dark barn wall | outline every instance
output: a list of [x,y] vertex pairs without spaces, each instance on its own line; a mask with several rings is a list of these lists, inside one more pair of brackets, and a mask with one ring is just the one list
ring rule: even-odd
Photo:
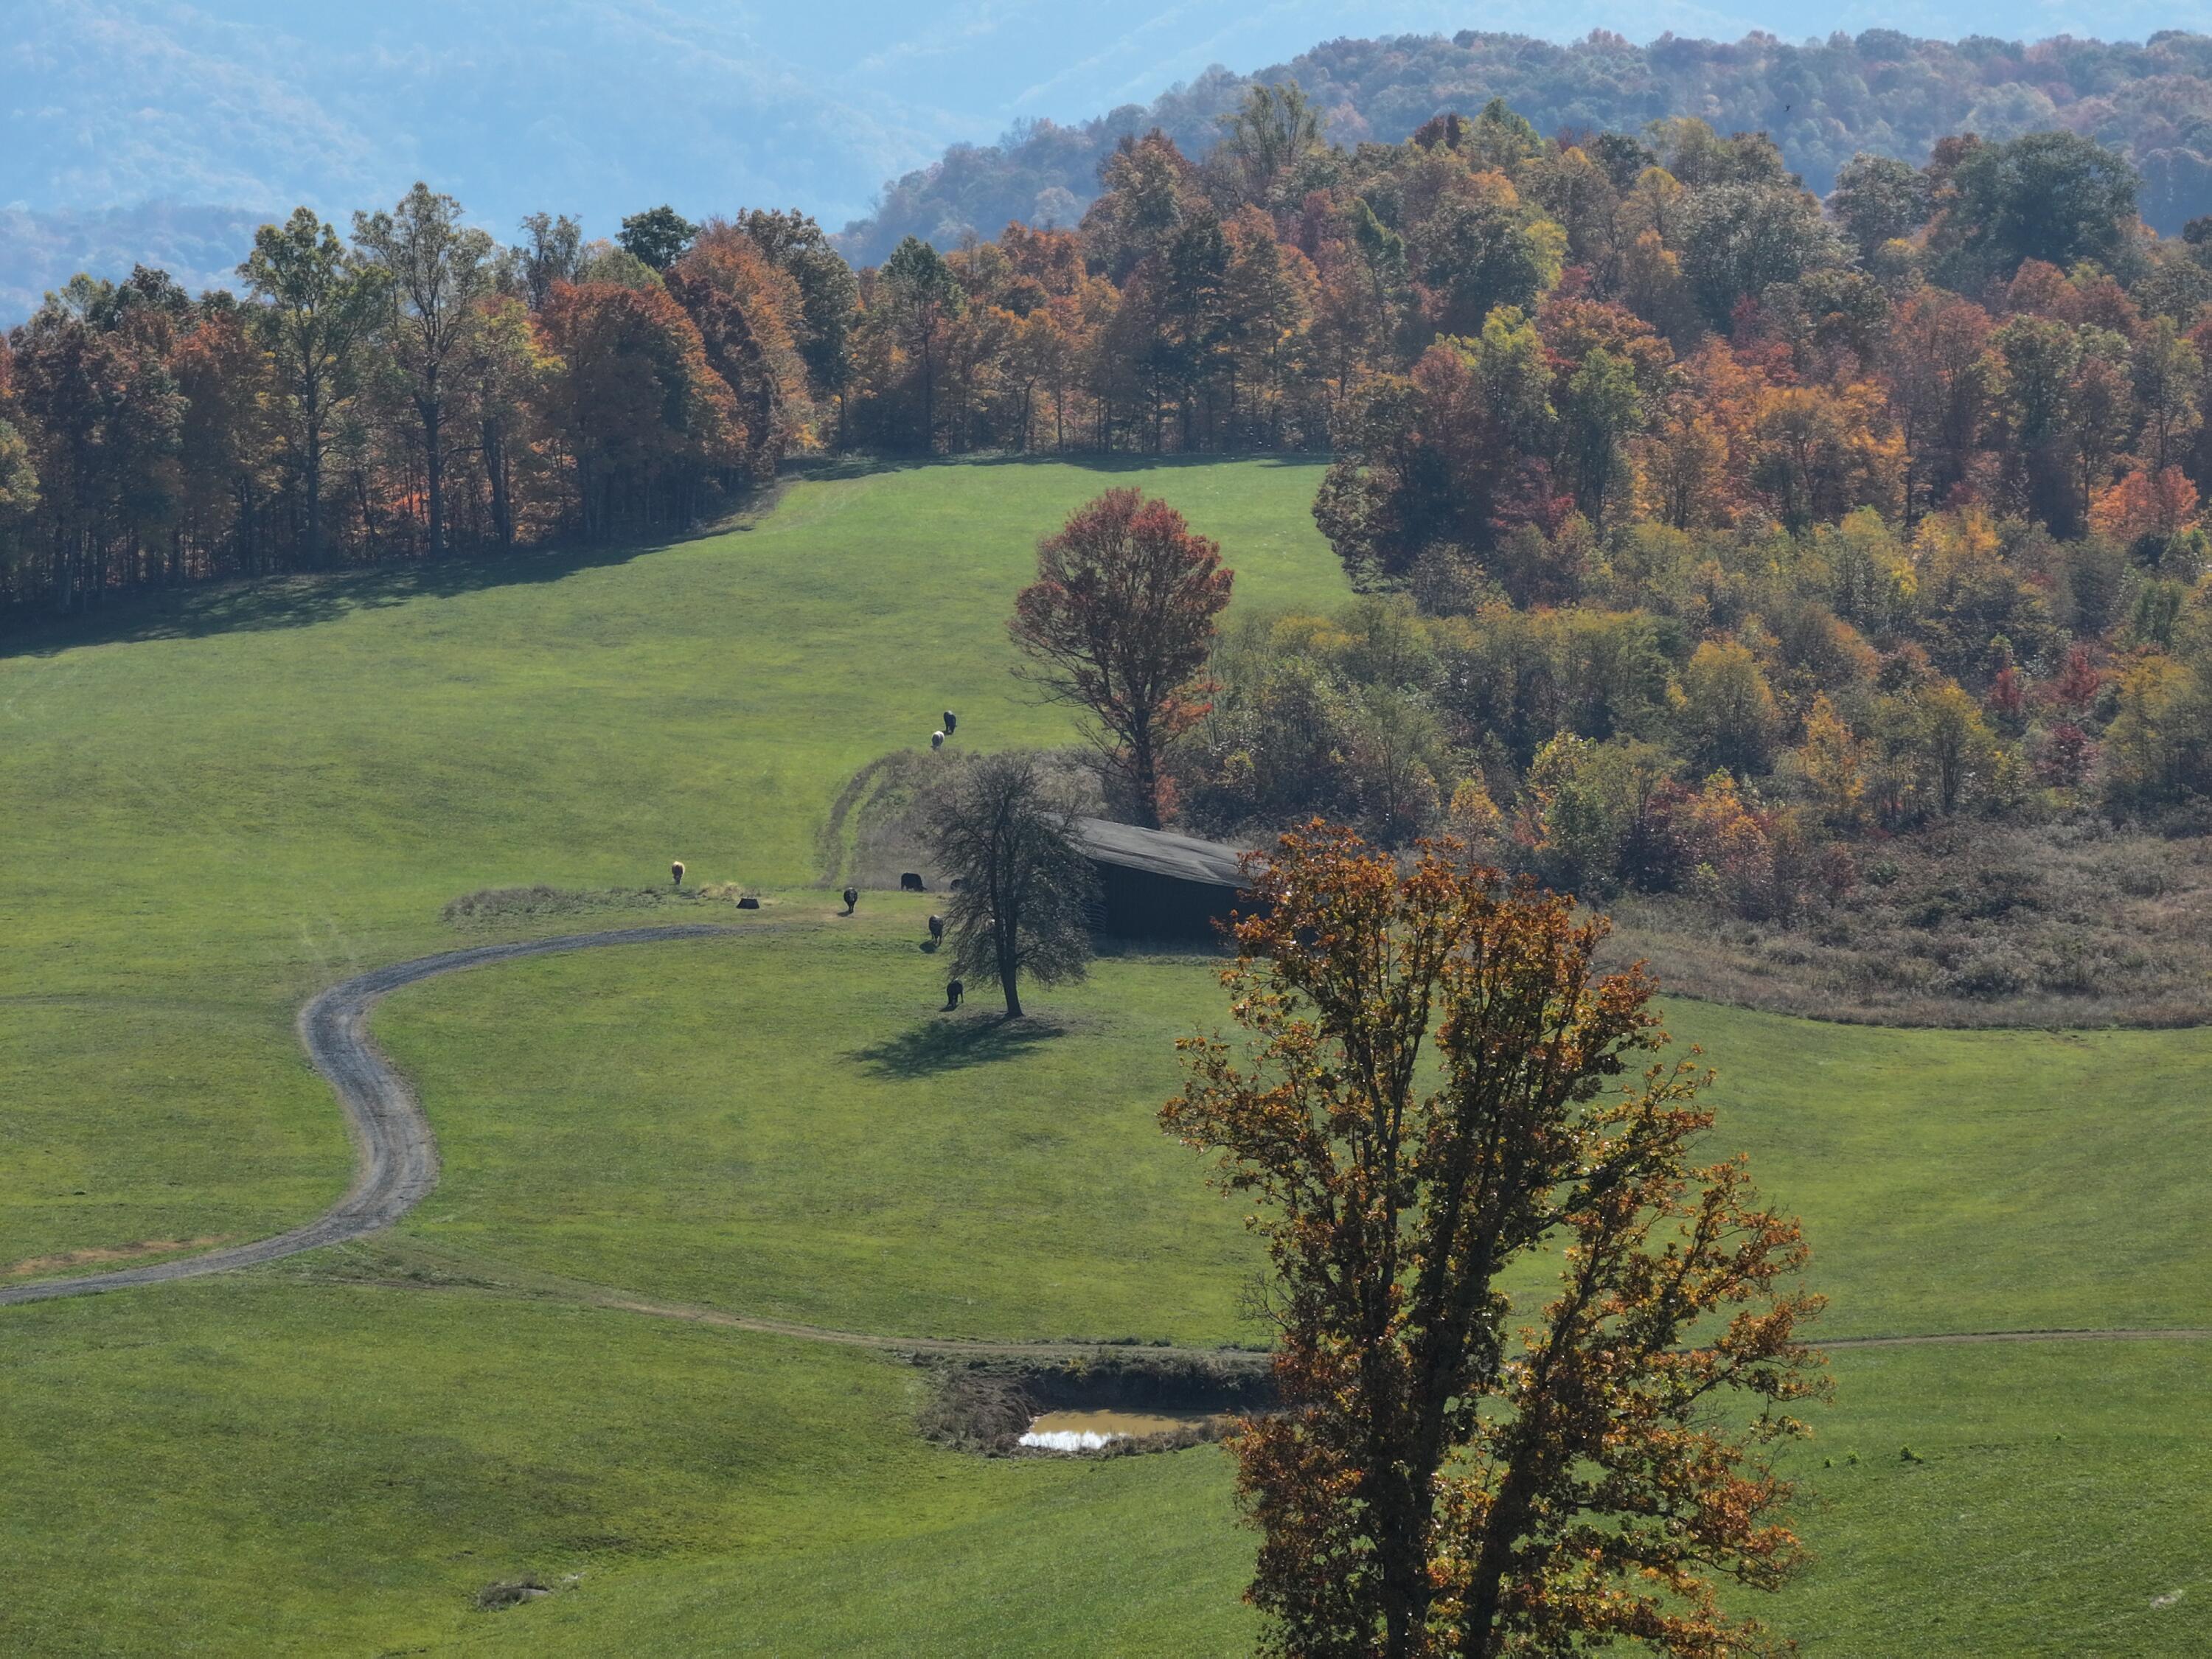
[[1221,937],[1214,923],[1226,919],[1235,907],[1237,890],[1224,885],[1185,880],[1101,860],[1093,860],[1100,888],[1099,929],[1109,935],[1124,938],[1198,939],[1212,941]]

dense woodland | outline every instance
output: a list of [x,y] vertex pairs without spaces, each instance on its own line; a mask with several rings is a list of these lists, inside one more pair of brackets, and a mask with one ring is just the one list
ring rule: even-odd
[[1097,192],[1097,168],[1121,139],[1158,127],[1194,155],[1211,146],[1218,118],[1237,108],[1253,84],[1298,83],[1323,114],[1325,137],[1344,146],[1402,140],[1440,112],[1475,110],[1498,96],[1541,130],[1636,131],[1652,119],[1691,113],[1723,131],[1765,131],[1811,187],[1826,195],[1841,167],[1861,151],[1924,163],[1942,137],[1971,131],[1996,141],[2055,127],[2076,131],[2118,150],[2143,175],[2143,217],[2166,234],[2212,210],[2212,34],[2170,31],[2140,44],[2063,38],[2027,42],[1977,37],[1947,42],[1876,29],[1796,44],[1756,31],[1733,43],[1664,36],[1643,47],[1604,30],[1568,45],[1504,32],[1333,40],[1249,78],[1217,69],[1145,106],[1130,105],[1077,125],[1042,120],[1019,126],[994,146],[963,146],[887,185],[874,216],[848,226],[835,240],[857,264],[878,263],[908,234],[950,247],[966,234],[990,234],[1009,220],[1073,224]]
[[1079,228],[1010,227],[944,254],[917,237],[856,273],[802,215],[754,211],[695,226],[662,208],[626,220],[619,242],[586,243],[572,220],[538,215],[503,248],[427,187],[339,233],[305,210],[259,233],[235,294],[187,295],[158,272],[73,283],[9,336],[0,362],[0,570],[16,605],[83,610],[140,587],[678,527],[725,508],[799,452],[1313,453],[1319,524],[1365,597],[1347,616],[1243,622],[1216,652],[1209,709],[1164,760],[1159,808],[1222,834],[1325,811],[1394,845],[1450,826],[1580,891],[1692,891],[1744,917],[1787,919],[1852,888],[1880,837],[1977,816],[2033,824],[2086,814],[2186,831],[2212,827],[2212,587],[2198,504],[2212,481],[2212,220],[2162,239],[2140,221],[2141,178],[2122,155],[2075,131],[1942,139],[1925,167],[1861,155],[1816,198],[1766,138],[1681,118],[1547,137],[1502,103],[1431,120],[1402,144],[1328,145],[1315,106],[1289,85],[1255,89],[1198,159],[1158,131],[1116,148]]

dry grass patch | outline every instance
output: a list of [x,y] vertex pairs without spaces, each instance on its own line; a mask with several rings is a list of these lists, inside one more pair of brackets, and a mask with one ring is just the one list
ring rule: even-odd
[[2160,837],[2093,823],[2020,828],[1960,823],[1867,849],[1859,885],[1838,903],[1788,924],[1745,922],[1682,899],[1624,896],[1611,907],[1617,926],[1612,956],[1647,958],[1667,987],[1691,997],[1803,1016],[1865,1023],[1949,1027],[2122,1025],[2171,1027],[2212,1022],[2212,839]]
[[222,1234],[185,1239],[157,1239],[112,1247],[90,1247],[29,1258],[0,1269],[0,1278],[15,1278],[56,1273],[85,1265],[130,1260],[209,1248],[229,1242],[234,1235]]

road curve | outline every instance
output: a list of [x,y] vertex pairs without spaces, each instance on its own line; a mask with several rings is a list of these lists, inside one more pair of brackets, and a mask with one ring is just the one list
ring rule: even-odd
[[272,1237],[173,1261],[0,1288],[0,1306],[154,1285],[258,1265],[313,1249],[358,1238],[392,1224],[412,1209],[436,1185],[438,1162],[434,1135],[412,1090],[377,1050],[367,1032],[367,1017],[375,1004],[397,989],[440,975],[521,957],[611,945],[728,934],[738,930],[710,925],[688,924],[632,928],[503,943],[445,952],[380,968],[329,988],[302,1007],[296,1023],[302,1046],[344,1109],[359,1152],[356,1177],[349,1193],[333,1207],[296,1229]]

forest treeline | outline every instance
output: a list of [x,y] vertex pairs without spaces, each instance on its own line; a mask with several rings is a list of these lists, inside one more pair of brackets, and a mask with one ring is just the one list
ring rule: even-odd
[[1665,36],[1641,47],[1607,30],[1565,44],[1505,33],[1333,40],[1249,78],[1218,68],[1144,106],[1131,105],[1081,124],[1024,123],[994,146],[963,145],[886,185],[875,214],[846,227],[835,240],[858,264],[878,263],[908,234],[950,247],[968,234],[992,234],[1007,221],[1073,225],[1097,191],[1097,168],[1120,142],[1158,127],[1193,154],[1210,145],[1218,118],[1237,108],[1255,84],[1298,83],[1324,115],[1326,137],[1349,148],[1367,141],[1399,142],[1440,112],[1474,110],[1499,96],[1541,130],[1637,131],[1654,118],[1693,113],[1723,131],[1765,131],[1812,188],[1826,194],[1841,167],[1861,150],[1923,163],[1942,137],[1972,131],[1995,141],[2063,126],[2118,150],[2144,177],[2143,216],[2166,234],[2212,210],[2212,34],[2169,30],[2139,44],[2062,38],[2025,43],[1978,36],[1950,42],[1879,29],[1797,44],[1756,32],[1732,43]]
[[[916,237],[857,273],[803,215],[757,210],[694,226],[664,207],[634,215],[616,242],[586,243],[571,219],[535,215],[504,248],[426,186],[339,233],[305,210],[259,232],[235,293],[186,294],[159,272],[73,283],[9,337],[0,363],[0,570],[13,603],[79,609],[135,587],[675,527],[740,498],[796,451],[1328,452],[1315,516],[1376,611],[1291,623],[1224,656],[1214,712],[1172,764],[1193,821],[1224,827],[1326,808],[1395,842],[1454,818],[1469,829],[1508,821],[1531,860],[1580,886],[1668,885],[1710,867],[1744,910],[1787,913],[1848,876],[1824,847],[1959,813],[2070,801],[2154,817],[2212,793],[2212,648],[2198,501],[2212,481],[2212,220],[2162,239],[2141,222],[2139,175],[2119,155],[2073,131],[1944,138],[1923,167],[1868,155],[1846,162],[1826,202],[1805,190],[1771,141],[1684,118],[1547,137],[1501,102],[1428,122],[1403,144],[1328,145],[1313,104],[1291,85],[1255,88],[1199,159],[1157,131],[1117,147],[1079,227],[1022,226],[944,253]],[[1737,879],[1667,825],[1740,853]]]

